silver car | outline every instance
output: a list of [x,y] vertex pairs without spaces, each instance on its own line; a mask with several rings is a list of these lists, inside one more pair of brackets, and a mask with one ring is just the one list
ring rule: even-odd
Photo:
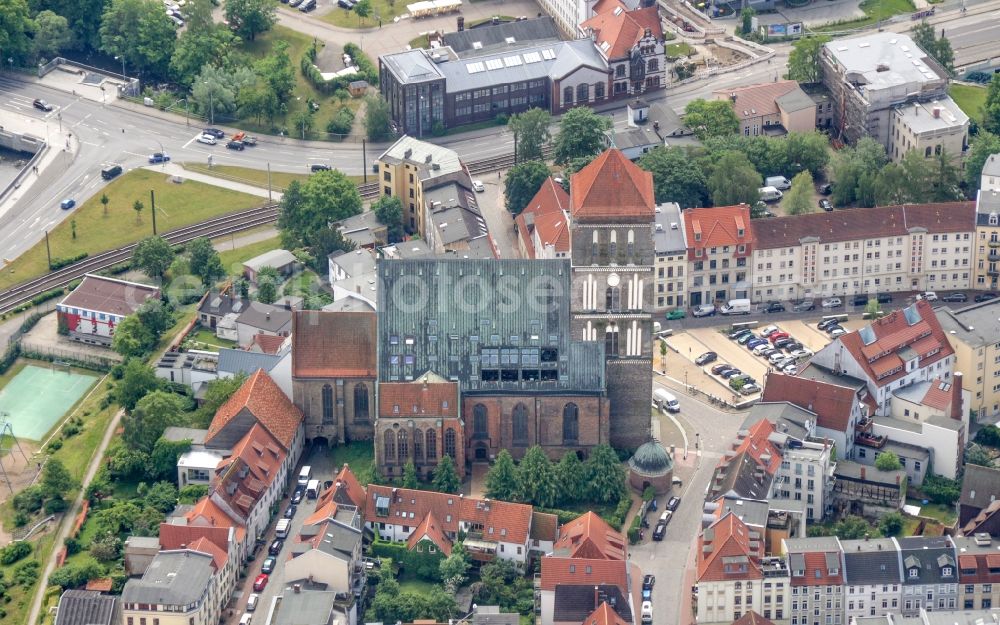
[[712,304],[704,304],[694,307],[692,314],[693,317],[703,317],[708,316],[715,315],[716,311],[716,307]]

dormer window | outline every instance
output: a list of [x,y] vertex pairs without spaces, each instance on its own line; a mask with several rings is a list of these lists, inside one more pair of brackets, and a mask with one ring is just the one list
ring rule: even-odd
[[912,568],[908,570],[908,572],[909,578],[914,579],[919,577],[919,569],[917,568]]
[[951,577],[952,575],[952,567],[947,566],[942,568],[942,572],[941,573],[942,577]]
[[999,222],[1000,224],[1000,220],[998,220],[998,214],[996,213],[990,213],[989,218],[989,225],[994,226],[998,225]]
[[737,233],[739,238],[740,238],[744,237],[745,231],[743,228],[738,228]]
[[695,241],[701,241],[701,232],[697,232],[697,230],[694,234]]

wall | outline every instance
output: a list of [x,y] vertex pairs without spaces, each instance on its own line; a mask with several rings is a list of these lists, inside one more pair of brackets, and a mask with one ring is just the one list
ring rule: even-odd
[[328,584],[328,590],[339,592],[347,592],[351,590],[349,573],[350,563],[346,561],[315,549],[313,549],[286,561],[284,565],[284,580],[291,580],[309,579],[318,583]]
[[816,111],[815,106],[802,109],[797,111],[789,112],[782,111],[780,116],[782,124],[788,132],[809,132],[815,129]]
[[[370,440],[374,433],[374,418],[376,413],[375,378],[346,378],[314,379],[298,378],[292,380],[292,392],[293,402],[305,415],[306,438],[311,439],[318,437],[327,438],[331,443],[355,440]],[[359,383],[368,390],[368,416],[355,415],[354,389]],[[333,418],[325,423],[323,417],[322,389],[327,384],[331,386],[333,394]]]

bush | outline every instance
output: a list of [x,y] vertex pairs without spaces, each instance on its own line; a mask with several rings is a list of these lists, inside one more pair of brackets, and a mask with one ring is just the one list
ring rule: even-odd
[[51,270],[55,270],[66,267],[86,258],[88,254],[84,252],[74,256],[65,258],[53,258],[51,265]]
[[354,113],[348,106],[342,106],[328,123],[326,129],[328,133],[334,134],[345,135],[350,134],[355,117]]
[[44,499],[44,493],[41,485],[35,485],[27,488],[14,496],[12,502],[15,510],[24,512],[28,514],[34,513],[41,509]]
[[9,565],[28,556],[32,553],[32,548],[31,544],[25,541],[16,541],[3,548],[0,552],[0,564]]
[[67,423],[62,430],[62,434],[63,438],[70,438],[76,435],[80,432],[81,428],[74,423]]
[[348,43],[344,45],[344,50],[352,59],[354,63],[359,69],[359,74],[370,84],[377,85],[379,76],[377,68],[366,54],[355,43]]
[[17,565],[14,570],[12,580],[17,584],[26,587],[33,585],[37,580],[39,576],[40,564],[37,560],[28,560]]
[[18,331],[23,334],[31,330],[45,314],[41,312],[35,312],[26,318],[22,323]]
[[63,512],[68,508],[68,502],[61,497],[53,497],[46,501],[43,507],[45,514],[55,514]]
[[57,451],[62,448],[63,444],[63,439],[53,438],[55,439],[51,440],[47,446],[47,449],[51,452]]
[[960,485],[957,481],[948,479],[937,475],[927,475],[920,489],[928,499],[935,503],[946,505],[951,505],[958,499],[961,493],[961,489]]
[[14,518],[14,522],[16,527],[22,527],[26,525],[30,519],[29,515],[22,511],[19,510],[15,512]]
[[76,538],[71,537],[67,537],[64,542],[66,549],[67,555],[70,556],[77,554],[81,551],[81,546],[80,541]]
[[33,297],[31,301],[32,305],[37,306],[49,300],[62,296],[65,292],[63,288],[59,288],[50,290],[39,294]]

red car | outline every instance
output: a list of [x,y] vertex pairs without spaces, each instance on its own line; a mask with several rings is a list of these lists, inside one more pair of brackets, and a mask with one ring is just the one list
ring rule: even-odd
[[257,576],[254,582],[253,587],[254,591],[258,592],[263,591],[267,584],[269,577],[267,574],[262,573]]

